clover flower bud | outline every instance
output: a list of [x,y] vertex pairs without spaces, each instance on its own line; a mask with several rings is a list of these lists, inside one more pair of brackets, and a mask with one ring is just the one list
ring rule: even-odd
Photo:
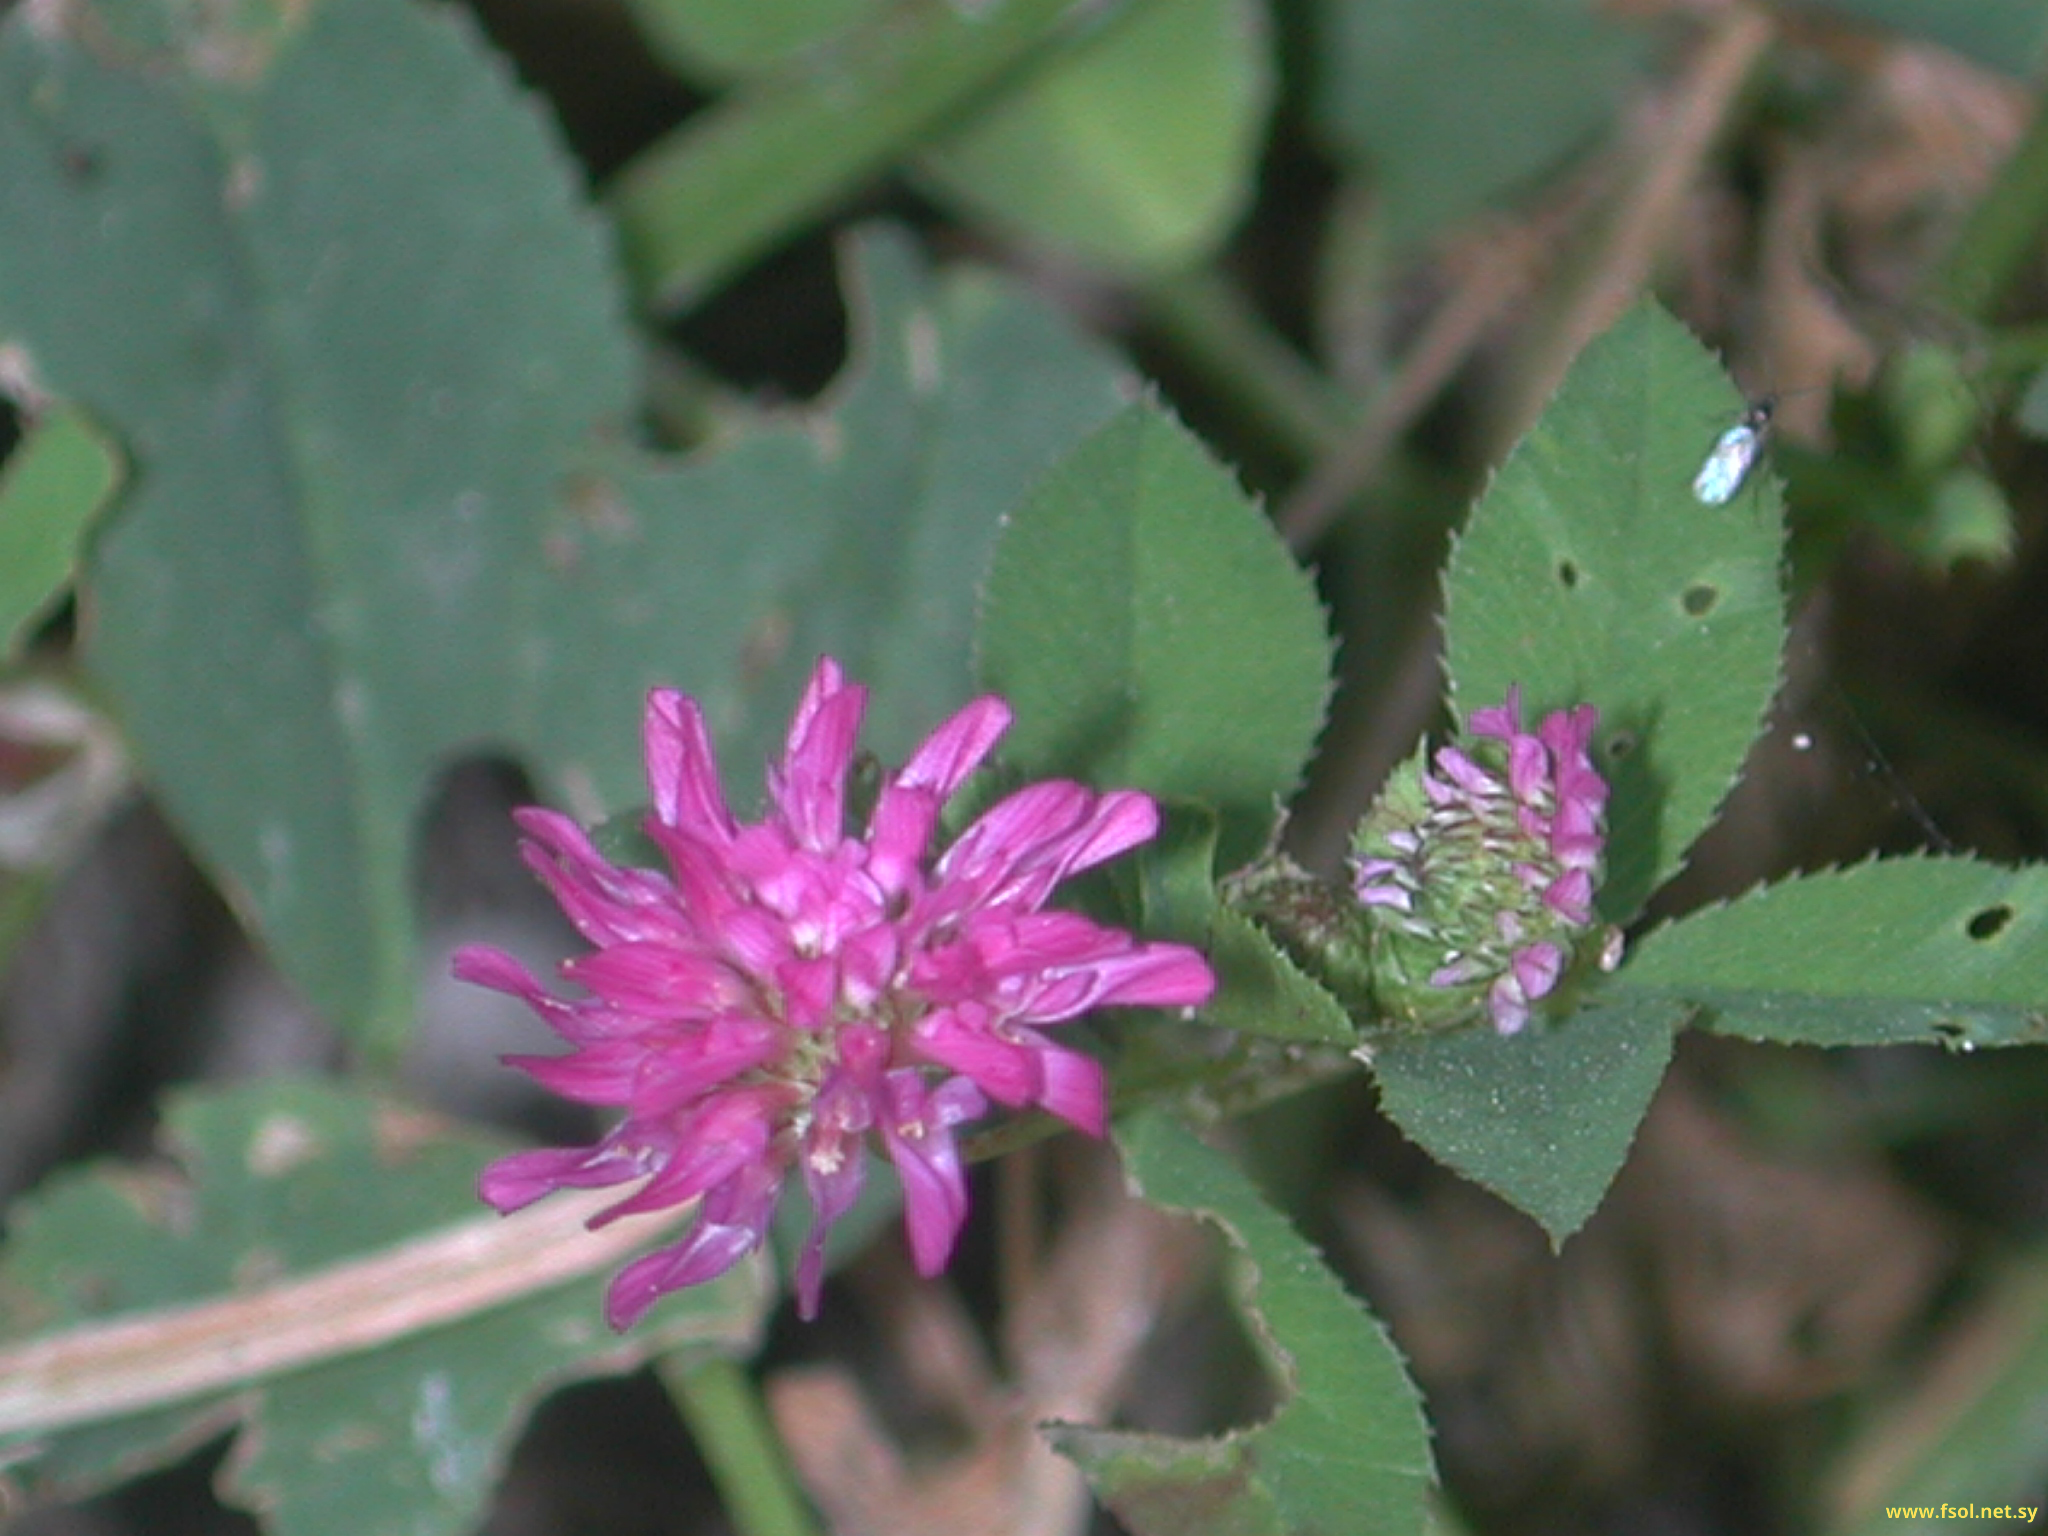
[[1510,687],[1505,704],[1473,712],[1466,743],[1421,752],[1397,771],[1354,835],[1351,889],[1371,928],[1373,991],[1381,1006],[1412,1023],[1448,1023],[1481,1009],[1503,1036],[1525,1028],[1535,1004],[1553,992],[1582,952],[1609,971],[1621,960],[1620,932],[1596,922],[1593,899],[1602,869],[1608,788],[1588,753],[1598,714],[1591,705],[1551,713],[1531,733],[1521,729],[1519,689]]

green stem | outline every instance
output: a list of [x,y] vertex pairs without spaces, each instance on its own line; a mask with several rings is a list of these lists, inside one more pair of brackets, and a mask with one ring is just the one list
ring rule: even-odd
[[739,1362],[725,1356],[675,1353],[660,1358],[656,1369],[708,1465],[734,1527],[743,1536],[821,1536],[750,1374]]
[[646,303],[662,311],[685,308],[745,265],[824,213],[962,110],[985,103],[1041,51],[1108,20],[1131,0],[996,0],[971,6],[956,0],[916,0],[893,7],[839,50],[744,85],[714,107],[684,123],[634,160],[607,189],[630,270]]
[[1966,318],[1987,321],[2022,267],[2036,256],[2044,227],[2048,227],[2048,99],[2038,107],[2023,136],[1972,213],[1945,262],[1931,277],[1931,293],[1943,306]]
[[1271,439],[1296,466],[1310,466],[1337,447],[1358,411],[1267,324],[1230,281],[1209,267],[1160,279],[1142,292],[1141,301],[1167,347],[1225,403]]

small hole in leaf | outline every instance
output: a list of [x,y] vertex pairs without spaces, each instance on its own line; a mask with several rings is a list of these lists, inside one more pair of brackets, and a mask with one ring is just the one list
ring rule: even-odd
[[1559,561],[1557,568],[1557,575],[1561,585],[1568,590],[1576,587],[1580,578],[1580,571],[1575,562],[1567,558]]
[[1696,618],[1703,617],[1717,606],[1720,594],[1717,588],[1709,584],[1702,583],[1687,587],[1681,597],[1681,603],[1686,615]]
[[60,162],[64,178],[75,186],[88,186],[98,181],[104,169],[104,155],[98,147],[85,144],[73,144],[62,148]]
[[1977,1048],[1977,1042],[1972,1036],[1970,1029],[1964,1022],[1951,1019],[1936,1019],[1930,1027],[1940,1043],[1949,1050],[1972,1054]]
[[1978,911],[1966,922],[1966,932],[1972,940],[1983,941],[1993,938],[2007,927],[2014,915],[2013,910],[2009,905],[2001,904]]

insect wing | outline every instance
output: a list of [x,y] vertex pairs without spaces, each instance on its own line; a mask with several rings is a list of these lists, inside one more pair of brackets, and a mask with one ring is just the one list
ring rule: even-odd
[[1725,430],[1716,441],[1692,482],[1692,493],[1700,503],[1711,506],[1725,505],[1739,492],[1755,465],[1762,447],[1763,437],[1759,427],[1746,420]]

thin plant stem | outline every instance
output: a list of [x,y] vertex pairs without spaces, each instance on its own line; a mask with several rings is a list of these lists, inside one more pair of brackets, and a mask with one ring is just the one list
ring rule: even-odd
[[749,1372],[734,1358],[692,1351],[667,1354],[657,1364],[657,1373],[681,1414],[709,1468],[734,1527],[743,1536],[824,1536],[798,1484],[784,1447]]
[[1212,267],[1202,267],[1155,281],[1144,290],[1140,300],[1165,345],[1211,389],[1295,464],[1312,464],[1330,451],[1341,438],[1357,407],[1268,326],[1229,279]]
[[647,307],[664,312],[685,309],[749,263],[814,222],[944,124],[989,101],[1062,43],[1098,29],[1131,0],[1006,0],[970,7],[945,0],[915,0],[890,8],[843,46],[741,87],[709,109],[685,122],[634,159],[606,189],[631,275]]

